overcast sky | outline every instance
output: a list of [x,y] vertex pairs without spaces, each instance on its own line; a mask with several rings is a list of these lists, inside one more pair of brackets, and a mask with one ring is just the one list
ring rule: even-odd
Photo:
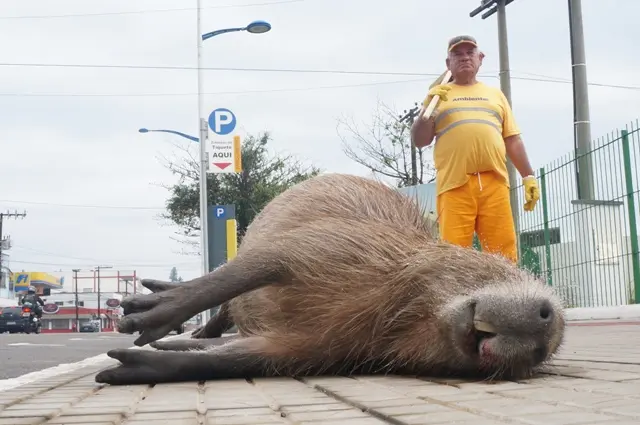
[[[196,34],[196,0],[3,0],[0,23],[2,54],[0,58],[0,209],[27,209],[25,220],[5,220],[4,233],[13,239],[10,265],[13,270],[54,271],[108,264],[123,272],[137,271],[140,276],[166,279],[173,265],[185,279],[200,275],[199,258],[178,255],[181,246],[170,238],[176,229],[157,220],[169,193],[157,184],[176,181],[156,157],[177,152],[174,143],[189,145],[189,141],[161,133],[139,134],[138,127],[176,129],[197,136]],[[234,110],[243,132],[271,131],[274,151],[293,154],[326,170],[368,175],[342,153],[335,120],[344,115],[368,122],[378,99],[404,110],[423,98],[433,77],[407,74],[439,74],[444,71],[447,39],[462,33],[475,35],[487,57],[480,72],[483,82],[498,86],[498,41],[495,15],[487,20],[468,17],[480,0],[296,0],[203,0],[203,32],[244,25],[255,19],[268,20],[274,27],[268,34],[232,33],[205,41],[203,66],[237,69],[204,71],[205,113],[222,106]],[[535,169],[571,151],[573,142],[571,69],[567,2],[558,0],[518,0],[507,7],[513,107]],[[639,2],[634,0],[583,1],[587,65],[593,137],[602,136],[640,117],[640,91],[605,87],[596,84],[637,85],[640,61],[637,53]],[[28,66],[24,64],[119,65],[126,69]],[[362,71],[358,74],[286,72],[282,70]],[[272,68],[279,72],[241,71],[245,68]],[[186,67],[182,70],[135,68],[140,67]],[[374,75],[366,72],[386,72],[406,75]]]

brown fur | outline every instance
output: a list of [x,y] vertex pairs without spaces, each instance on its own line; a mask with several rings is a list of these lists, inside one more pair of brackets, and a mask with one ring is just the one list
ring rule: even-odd
[[[440,242],[430,232],[431,226],[414,200],[376,181],[348,175],[325,174],[296,185],[273,199],[250,224],[235,258],[210,274],[157,294],[138,296],[123,304],[126,316],[121,325],[122,332],[144,330],[149,334],[136,343],[158,339],[176,323],[202,310],[226,302],[231,320],[238,328],[241,338],[207,351],[207,358],[195,353],[138,352],[114,352],[111,356],[127,362],[119,370],[102,372],[96,380],[111,383],[146,382],[226,376],[231,377],[245,374],[290,375],[330,372],[353,372],[365,364],[385,372],[444,373],[467,376],[479,374],[490,377],[525,377],[554,354],[562,343],[565,325],[561,303],[552,290],[502,257]],[[478,333],[473,319],[494,329],[482,355],[474,354]],[[129,369],[139,363],[156,364],[156,375],[145,375],[150,369]],[[170,343],[164,347],[170,351],[191,341]],[[165,370],[172,367],[182,370],[169,376]],[[197,340],[190,347],[202,348],[206,343]],[[163,342],[153,344],[161,349]]]
[[[353,176],[329,174],[301,183],[273,200],[248,228],[237,255],[251,255],[253,245],[269,239],[276,240],[288,231],[303,227],[305,238],[293,246],[285,247],[284,259],[289,273],[283,281],[239,296],[229,302],[229,311],[242,336],[263,336],[283,354],[323,359],[328,367],[333,357],[337,363],[347,354],[361,360],[381,357],[388,360],[388,365],[449,364],[456,356],[437,317],[454,296],[485,290],[512,294],[514,311],[505,311],[504,315],[517,314],[518,304],[534,294],[557,301],[540,283],[502,258],[441,243],[434,239],[423,213],[412,200],[395,190],[377,182]],[[555,350],[560,341],[551,341],[551,353]],[[562,322],[557,322],[557,331],[561,334]]]

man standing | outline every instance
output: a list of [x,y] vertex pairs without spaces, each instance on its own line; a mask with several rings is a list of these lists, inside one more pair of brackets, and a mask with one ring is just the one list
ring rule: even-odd
[[452,82],[436,81],[432,86],[424,102],[425,108],[436,94],[440,97],[440,102],[433,114],[428,117],[421,115],[412,126],[411,132],[413,143],[419,148],[430,145],[435,137],[434,160],[436,171],[436,195],[440,235],[443,240],[461,246],[472,247],[474,230],[478,235],[483,251],[499,253],[517,263],[516,233],[511,210],[506,154],[522,177],[525,190],[525,211],[532,211],[539,197],[538,186],[509,103],[500,89],[488,86],[478,81],[476,77],[484,56],[473,37],[462,35],[449,40],[446,64],[452,75]]

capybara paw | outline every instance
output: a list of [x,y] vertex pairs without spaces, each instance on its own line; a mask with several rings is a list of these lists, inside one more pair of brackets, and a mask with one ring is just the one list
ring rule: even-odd
[[160,382],[166,380],[166,369],[161,362],[155,362],[149,351],[145,350],[117,349],[108,351],[107,355],[112,358],[119,360],[122,364],[115,367],[101,371],[95,377],[96,383],[103,383],[113,385],[131,385],[150,384]]

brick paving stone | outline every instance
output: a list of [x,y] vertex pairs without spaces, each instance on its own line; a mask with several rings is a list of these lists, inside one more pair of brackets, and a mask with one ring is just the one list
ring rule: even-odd
[[568,328],[566,344],[553,363],[537,377],[516,382],[476,382],[463,380],[390,376],[286,378],[194,382],[146,386],[107,386],[94,383],[94,373],[117,363],[111,360],[42,382],[35,382],[0,393],[0,425],[80,424],[95,425],[190,424],[265,425],[278,424],[349,425],[392,424],[523,425],[621,425],[640,424],[640,326],[577,326]]
[[103,414],[99,415],[92,415],[70,416],[65,415],[53,418],[46,422],[46,424],[65,425],[72,425],[89,424],[93,425],[100,424],[120,424],[122,420],[122,416],[119,414]]

